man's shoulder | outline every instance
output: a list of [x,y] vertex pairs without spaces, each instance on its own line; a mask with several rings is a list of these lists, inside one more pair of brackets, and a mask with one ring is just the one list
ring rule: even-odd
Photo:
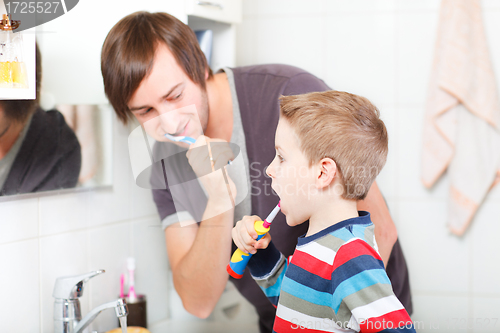
[[51,151],[51,158],[60,158],[76,149],[80,151],[80,145],[74,132],[66,123],[63,115],[58,110],[53,110],[45,111],[39,108],[33,114],[26,137],[21,148],[24,152],[28,148],[32,151],[37,153],[40,151]]
[[290,79],[298,75],[312,75],[312,74],[300,68],[294,66],[282,64],[262,64],[260,65],[255,65],[238,67],[232,68],[235,76],[272,76]]
[[331,90],[321,79],[303,69],[289,65],[279,64],[265,64],[263,65],[258,65],[233,68],[234,80],[239,99],[243,93],[249,100],[254,100],[256,96],[268,96],[273,102],[278,100],[278,96],[283,95],[294,95],[317,91]]

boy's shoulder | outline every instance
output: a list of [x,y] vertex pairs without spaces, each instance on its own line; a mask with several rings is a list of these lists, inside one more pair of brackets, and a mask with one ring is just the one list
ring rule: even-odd
[[312,236],[299,238],[294,257],[298,254],[303,253],[322,261],[332,265],[339,251],[344,252],[352,253],[352,256],[361,251],[372,253],[374,256],[378,256],[378,248],[375,239],[374,226],[370,219],[369,214],[365,212],[359,212],[367,215],[361,215],[360,217],[340,222],[323,230]]

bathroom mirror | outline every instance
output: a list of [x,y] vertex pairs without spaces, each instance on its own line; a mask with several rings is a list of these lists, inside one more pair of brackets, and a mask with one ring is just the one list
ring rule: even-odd
[[[62,105],[56,105],[48,111],[38,108],[20,131],[18,137],[10,149],[0,157],[0,199],[10,198],[15,195],[31,193],[46,194],[56,190],[77,189],[85,189],[112,185],[112,123],[113,111],[109,105]],[[8,128],[10,124],[0,112],[0,132]],[[0,136],[0,140],[5,140],[5,136]]]
[[76,188],[87,188],[112,185],[112,125],[113,109],[108,105],[69,105],[63,104],[55,106],[57,110],[62,113],[68,126],[73,130],[80,144],[82,160],[81,167]]

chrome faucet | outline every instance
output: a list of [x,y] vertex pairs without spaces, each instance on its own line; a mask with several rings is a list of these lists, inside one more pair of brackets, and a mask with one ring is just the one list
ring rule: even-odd
[[53,293],[55,299],[54,306],[54,333],[81,333],[98,315],[102,311],[109,308],[114,308],[118,318],[127,316],[128,312],[127,306],[124,299],[119,299],[100,305],[92,310],[82,319],[79,297],[83,296],[83,289],[87,281],[91,278],[105,272],[104,270],[98,270],[82,275],[65,277],[61,277],[56,280]]

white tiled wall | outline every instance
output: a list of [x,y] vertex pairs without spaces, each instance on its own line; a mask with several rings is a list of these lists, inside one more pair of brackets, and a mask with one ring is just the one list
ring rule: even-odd
[[[244,17],[237,34],[237,66],[265,63],[285,63],[304,68],[321,78],[332,88],[364,95],[378,106],[389,131],[390,143],[388,161],[378,180],[397,226],[402,246],[409,266],[414,305],[413,319],[420,324],[418,331],[471,332],[500,332],[500,265],[497,258],[500,248],[496,231],[500,231],[500,218],[497,211],[500,206],[500,185],[493,189],[478,212],[474,222],[463,237],[455,237],[446,229],[447,202],[449,181],[445,175],[432,190],[427,190],[420,182],[420,159],[424,108],[434,52],[440,3],[438,0],[288,0],[244,0]],[[483,18],[497,80],[500,87],[500,0],[482,0]]]
[[[115,120],[113,126],[113,188],[97,189],[83,192],[54,195],[0,202],[0,330],[24,333],[53,332],[53,299],[52,295],[55,279],[61,276],[75,275],[105,268],[106,273],[91,279],[85,287],[81,302],[83,315],[96,306],[118,298],[120,274],[125,272],[127,256],[136,257],[136,291],[148,296],[148,321],[152,327],[168,318],[168,264],[164,237],[150,191],[136,187],[131,171],[127,145],[128,130]],[[112,310],[106,310],[99,315],[92,328],[101,332],[117,327],[117,319]]]
[[[242,332],[257,332],[257,317],[251,305],[247,302],[234,289],[228,289],[208,320],[200,320],[185,311],[171,281],[164,236],[150,190],[141,188],[135,184],[130,165],[127,141],[129,131],[114,118],[113,131],[113,187],[39,197],[20,198],[0,201],[0,331],[9,331],[18,333],[53,332],[53,310],[54,300],[52,294],[56,278],[80,274],[103,268],[107,272],[95,277],[86,284],[81,302],[81,308],[83,317],[96,306],[118,298],[120,275],[126,272],[126,257],[133,256],[136,260],[135,286],[138,293],[146,295],[149,329],[154,333],[167,331],[190,330],[200,332],[232,332],[236,328]],[[99,315],[90,328],[102,332],[115,328],[119,325],[113,310],[106,310]],[[234,318],[226,315],[224,311],[231,306],[239,307]]]
[[[500,231],[500,218],[497,212],[500,202],[500,185],[491,192],[465,236],[460,238],[450,234],[445,227],[448,178],[444,176],[430,192],[419,181],[422,119],[437,25],[440,0],[244,0],[244,19],[238,30],[237,65],[278,62],[299,66],[322,78],[333,88],[360,94],[369,98],[378,106],[387,125],[391,141],[388,162],[378,180],[398,228],[401,241],[409,266],[414,304],[414,320],[419,322],[421,332],[433,330],[456,332],[498,332],[500,328],[500,266],[496,257],[500,250],[496,231]],[[113,138],[113,188],[76,193],[0,202],[0,327],[2,331],[25,332],[52,332],[53,299],[51,295],[55,279],[59,276],[77,274],[103,268],[106,273],[91,280],[86,287],[82,301],[82,312],[116,297],[119,290],[119,276],[124,270],[126,257],[133,255],[137,260],[136,289],[148,296],[148,314],[150,323],[161,332],[169,315],[167,298],[172,289],[168,285],[168,266],[164,240],[150,192],[134,185],[127,150],[127,129],[115,122]],[[500,82],[500,0],[483,0],[483,15],[494,67]],[[102,313],[93,328],[102,331],[117,326],[112,314]]]

